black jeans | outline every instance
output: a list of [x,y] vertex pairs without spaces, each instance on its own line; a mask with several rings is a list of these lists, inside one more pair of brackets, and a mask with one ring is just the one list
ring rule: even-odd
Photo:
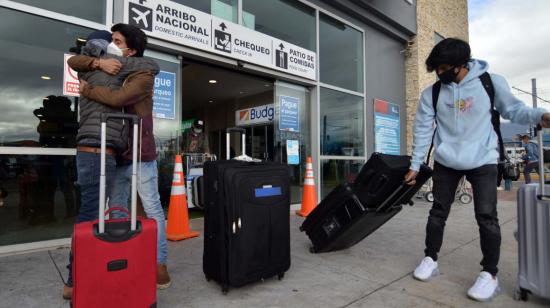
[[497,189],[496,185],[497,171],[497,164],[492,164],[486,165],[470,170],[457,170],[449,168],[435,162],[433,176],[433,189],[434,201],[433,206],[430,212],[426,229],[426,246],[425,255],[437,261],[437,255],[440,250],[442,243],[445,224],[450,211],[450,208],[455,199],[455,193],[460,179],[464,176],[472,184],[474,203],[475,216],[479,227],[481,248],[483,256],[481,263],[483,270],[495,276],[498,271],[497,267],[500,255],[501,235],[497,214]]

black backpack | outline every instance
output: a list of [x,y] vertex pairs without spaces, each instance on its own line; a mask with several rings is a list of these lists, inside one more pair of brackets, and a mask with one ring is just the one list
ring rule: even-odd
[[[500,186],[503,177],[505,166],[505,162],[507,161],[507,157],[505,156],[504,149],[503,141],[500,128],[500,113],[494,108],[495,92],[493,84],[489,73],[486,72],[479,76],[481,82],[490,99],[490,102],[492,114],[491,123],[492,121],[493,128],[497,135],[499,146],[499,158],[498,167],[497,186]],[[441,82],[439,79],[432,87],[432,103],[434,111],[434,119],[436,119],[437,113],[437,104],[441,87]],[[432,150],[433,146],[433,139],[436,133],[434,130],[434,134],[432,138],[432,143],[429,150],[427,158],[427,163],[429,163],[430,154]],[[436,122],[437,125],[437,119]]]

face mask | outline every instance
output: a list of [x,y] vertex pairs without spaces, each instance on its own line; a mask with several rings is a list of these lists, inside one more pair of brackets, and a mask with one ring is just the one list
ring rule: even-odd
[[437,74],[438,77],[441,82],[445,84],[449,84],[455,80],[458,74],[459,69],[456,73],[455,71],[456,67],[454,67],[440,74]]
[[198,128],[194,128],[194,132],[198,134],[202,132],[202,129]]
[[[107,53],[113,55],[122,57],[123,55],[123,49],[120,49],[117,45],[112,42],[107,46]],[[127,49],[129,48],[124,48],[124,50]]]

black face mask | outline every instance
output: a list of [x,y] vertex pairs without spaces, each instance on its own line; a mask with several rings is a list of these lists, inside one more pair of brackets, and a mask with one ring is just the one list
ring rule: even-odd
[[454,81],[455,81],[459,71],[461,70],[458,70],[455,72],[456,67],[454,67],[450,69],[445,71],[440,74],[437,74],[438,77],[441,82],[445,84],[449,84]]

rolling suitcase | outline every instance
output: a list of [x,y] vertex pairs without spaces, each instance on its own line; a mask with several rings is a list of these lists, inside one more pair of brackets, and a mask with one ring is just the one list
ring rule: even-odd
[[[358,178],[363,185],[369,186],[370,195],[363,192],[363,196],[373,196],[368,205],[362,202],[359,198],[362,188],[357,181],[351,184],[345,184],[337,187],[323,199],[319,205],[313,210],[300,227],[300,231],[305,231],[312,242],[311,252],[315,253],[333,251],[351,247],[373,232],[401,211],[403,204],[412,204],[411,199],[414,195],[431,176],[432,170],[425,165],[421,165],[420,171],[416,179],[416,184],[412,186],[405,184],[403,180],[410,164],[410,159],[406,156],[396,156],[374,153],[361,171],[362,175],[369,174],[375,179]],[[390,167],[394,162],[398,172],[384,166],[392,176],[386,176],[382,173],[375,173],[369,172],[368,168],[380,168],[381,161],[390,162]],[[377,190],[386,192],[384,198],[378,198]],[[378,162],[378,164],[372,164],[371,160]],[[393,175],[399,172],[399,176]],[[386,189],[391,186],[391,190]]]
[[[544,176],[544,168],[543,164],[539,164],[539,171],[540,177],[539,184],[526,184],[521,186],[518,192],[517,210],[518,230],[517,235],[519,256],[518,287],[514,295],[514,299],[526,301],[529,293],[548,299],[550,298],[550,198],[547,194],[550,189],[550,185],[545,185]],[[537,126],[537,133],[539,148],[539,157],[544,157],[542,143],[543,145],[542,132]]]
[[[281,164],[268,162],[248,162],[235,160],[205,162],[204,168],[204,179],[205,199],[203,271],[207,280],[213,279],[221,284],[223,293],[227,293],[229,286],[237,287],[277,275],[281,279],[290,266],[290,178],[287,166]],[[230,132],[237,131],[242,134],[242,149],[245,154],[245,140],[244,129],[233,128],[227,130],[227,149],[229,149]],[[226,157],[229,159],[229,150]]]
[[[156,307],[156,278],[157,228],[155,219],[136,218],[137,194],[137,152],[138,120],[137,116],[118,114],[101,114],[101,162],[100,185],[99,220],[75,224],[72,246],[73,254],[73,274],[74,280],[72,306],[76,308],[87,307],[126,307],[147,308]],[[114,210],[126,210],[118,208],[112,208],[105,212],[105,172],[106,122],[108,118],[123,118],[132,120],[134,128],[131,206],[131,218],[106,220],[103,212],[107,215]]]
[[384,154],[375,152],[361,169],[353,184],[353,189],[360,201],[368,208],[378,207],[381,203],[387,199],[387,196],[395,192],[398,187],[402,184],[404,176],[409,169],[410,165],[410,158],[406,156]]

